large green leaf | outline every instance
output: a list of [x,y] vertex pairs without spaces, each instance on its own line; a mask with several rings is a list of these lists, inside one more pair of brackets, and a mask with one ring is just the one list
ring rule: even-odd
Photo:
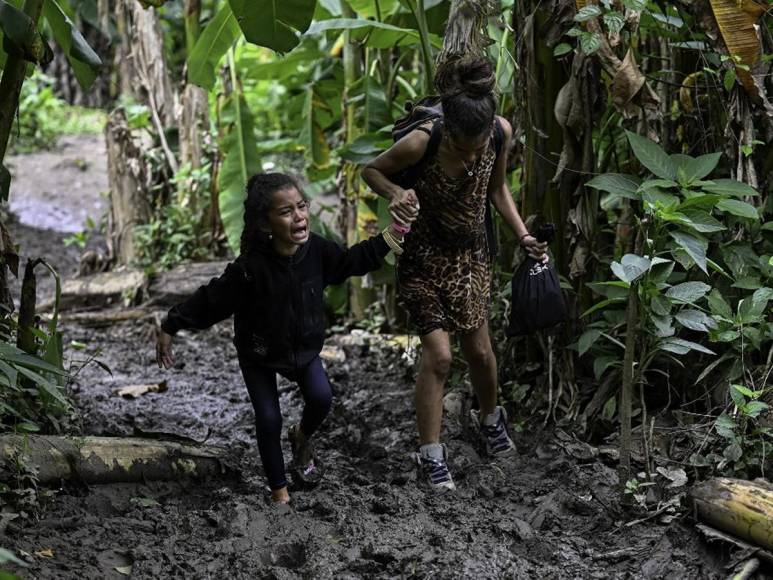
[[347,0],[352,9],[360,16],[364,18],[377,18],[380,12],[382,21],[387,17],[396,13],[400,8],[400,4],[399,0],[380,0],[377,2],[373,0]]
[[246,193],[246,185],[249,177],[262,170],[256,144],[253,117],[243,97],[232,93],[229,105],[231,120],[229,130],[221,142],[221,150],[225,152],[225,158],[218,179],[219,198],[218,198],[221,217],[229,244],[235,253],[239,254],[240,238],[243,227],[243,205]]
[[585,331],[580,337],[578,341],[578,351],[580,356],[586,353],[597,340],[603,333],[603,330],[592,328]]
[[[239,61],[240,68],[243,72],[243,78],[262,80],[268,79],[277,80],[282,80],[295,75],[303,74],[310,76],[314,66],[325,56],[324,52],[314,47],[307,47],[301,46],[282,58],[273,58],[267,61],[262,61],[255,58],[247,59],[243,54]],[[256,48],[255,50],[266,50]]]
[[730,179],[716,179],[709,183],[703,185],[702,188],[706,192],[740,197],[751,196],[756,196],[760,194],[752,187],[744,183]]
[[241,31],[228,3],[224,3],[219,11],[202,31],[187,60],[187,69],[188,81],[208,90],[213,89],[215,82],[215,69],[221,59],[241,35]]
[[66,398],[60,386],[51,382],[40,374],[28,368],[20,366],[17,371],[29,379],[38,387],[60,403],[66,406],[69,406],[69,402]]
[[707,212],[695,209],[687,209],[679,212],[685,218],[682,222],[699,232],[706,233],[710,233],[720,231],[727,229],[724,225]]
[[39,371],[64,376],[69,373],[48,363],[36,357],[30,355],[15,346],[0,341],[0,357],[18,368],[25,367]]
[[[420,43],[420,34],[418,30],[407,28],[402,28],[389,24],[371,20],[352,18],[338,18],[315,22],[308,28],[307,35],[313,35],[332,30],[337,31],[349,30],[358,31],[364,34],[368,34],[367,45],[376,48],[390,48],[394,46],[415,45]],[[436,36],[430,35],[433,46],[438,46],[442,44]]]
[[716,208],[720,210],[736,216],[754,220],[759,220],[759,214],[756,208],[750,204],[736,199],[723,199],[716,204]]
[[703,297],[711,290],[710,286],[702,282],[693,281],[691,282],[685,282],[669,288],[666,292],[666,296],[673,300],[686,303],[693,303]]
[[651,262],[648,258],[634,254],[625,254],[622,258],[620,263],[614,261],[611,265],[611,269],[616,276],[625,282],[630,284],[649,270]]
[[282,53],[291,51],[299,42],[299,33],[305,32],[311,23],[317,0],[229,0],[232,11],[247,41]]
[[721,157],[721,153],[709,153],[711,154],[702,155],[696,158],[691,158],[684,168],[685,176],[689,184],[690,183],[702,179],[710,174],[716,167]]
[[658,346],[662,349],[677,354],[686,354],[692,350],[712,355],[716,355],[714,352],[697,343],[677,338],[667,338],[661,341]]
[[13,45],[17,51],[28,53],[38,34],[32,19],[14,5],[4,1],[0,0],[0,28],[5,35],[5,39]]
[[698,208],[707,210],[711,210],[714,206],[723,196],[716,194],[700,194],[698,195],[694,195],[688,198],[679,205],[679,211],[683,211],[688,208]]
[[68,60],[79,83],[84,90],[88,90],[93,82],[102,65],[102,61],[86,41],[56,0],[45,0],[43,6],[43,14],[51,27],[54,37]]
[[670,232],[671,237],[675,240],[679,247],[685,251],[692,259],[696,263],[700,269],[707,273],[707,260],[706,258],[707,242],[693,235],[678,231],[676,232]]
[[635,176],[623,174],[607,173],[596,177],[586,183],[586,186],[611,193],[617,196],[630,199],[638,200],[640,197],[638,190],[641,180]]
[[654,142],[646,138],[626,130],[627,137],[636,158],[649,170],[655,175],[660,178],[673,181],[677,176],[676,168],[673,162],[661,147]]
[[728,320],[732,319],[733,315],[732,309],[722,295],[717,289],[713,289],[707,299],[708,304],[710,309],[713,314]]
[[689,329],[702,332],[708,332],[709,330],[717,327],[716,323],[713,319],[703,312],[695,309],[683,309],[675,315],[676,320]]

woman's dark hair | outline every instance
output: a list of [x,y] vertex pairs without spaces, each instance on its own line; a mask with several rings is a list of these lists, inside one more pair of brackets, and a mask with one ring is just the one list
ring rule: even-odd
[[489,59],[477,57],[468,59],[460,59],[443,70],[442,79],[438,78],[437,86],[440,91],[445,125],[451,134],[463,137],[475,137],[480,135],[490,127],[494,119],[497,103],[493,90],[495,85],[495,74]]
[[244,204],[244,225],[240,242],[241,255],[248,255],[254,248],[257,241],[268,239],[263,229],[267,222],[269,210],[273,200],[273,194],[277,191],[292,188],[301,189],[296,180],[291,176],[280,173],[260,173],[252,176],[248,181],[246,189],[246,198]]

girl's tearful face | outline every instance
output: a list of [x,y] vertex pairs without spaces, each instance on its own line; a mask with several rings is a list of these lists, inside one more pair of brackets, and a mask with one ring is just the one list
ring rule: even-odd
[[298,247],[307,241],[309,237],[309,203],[297,188],[292,187],[276,191],[273,195],[273,202],[268,214],[269,226],[275,248],[281,255],[292,255]]

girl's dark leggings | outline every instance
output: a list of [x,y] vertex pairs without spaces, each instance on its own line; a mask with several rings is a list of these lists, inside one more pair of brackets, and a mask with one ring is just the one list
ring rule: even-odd
[[[275,490],[287,486],[281,443],[282,417],[279,402],[275,370],[246,363],[240,365],[255,413],[258,449],[271,489]],[[316,357],[310,364],[294,373],[282,374],[287,378],[298,383],[305,403],[300,424],[301,431],[308,439],[316,431],[330,410],[332,399],[331,387],[320,358]]]

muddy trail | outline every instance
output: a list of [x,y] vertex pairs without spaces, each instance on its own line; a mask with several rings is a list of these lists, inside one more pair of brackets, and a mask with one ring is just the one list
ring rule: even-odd
[[[253,414],[235,357],[229,321],[199,333],[180,333],[174,344],[178,365],[172,371],[160,372],[153,361],[154,318],[100,328],[65,325],[65,345],[75,341],[86,345],[85,351],[67,353],[79,361],[94,353],[113,373],[91,363],[80,369],[71,387],[84,434],[177,436],[224,447],[234,455],[237,477],[203,482],[127,484],[88,486],[75,482],[56,490],[37,520],[17,520],[5,528],[2,546],[21,556],[30,567],[11,569],[22,578],[58,579],[165,578],[723,578],[727,555],[705,547],[687,518],[652,518],[630,525],[635,517],[620,510],[614,458],[558,430],[545,430],[525,419],[526,428],[515,435],[519,456],[493,463],[481,455],[467,420],[471,400],[462,389],[446,396],[444,434],[458,491],[436,495],[420,485],[411,455],[416,445],[412,389],[417,365],[409,353],[362,334],[330,336],[338,360],[327,364],[335,395],[333,410],[316,437],[316,446],[328,469],[323,484],[311,491],[292,490],[293,506],[270,506],[255,443]],[[12,231],[27,252],[42,253],[68,276],[76,266],[78,251],[61,243],[65,234],[20,220]],[[299,420],[302,401],[295,386],[281,379],[280,390],[286,428]],[[115,392],[123,386],[165,381],[169,390],[126,400]],[[289,447],[284,439],[286,461],[290,461]]]
[[[71,326],[66,337],[102,351],[100,359],[112,369],[112,377],[92,364],[81,370],[72,389],[87,433],[119,435],[166,433],[224,446],[238,454],[239,477],[233,480],[183,484],[72,486],[61,489],[39,523],[26,523],[6,540],[9,548],[32,554],[26,578],[119,578],[128,565],[133,578],[356,578],[360,577],[481,578],[722,578],[720,563],[704,550],[689,524],[676,521],[667,526],[651,521],[628,527],[617,509],[615,470],[597,459],[579,460],[567,451],[578,444],[551,432],[528,431],[515,437],[520,451],[518,458],[492,463],[479,454],[464,420],[466,400],[462,392],[447,398],[445,435],[459,491],[439,496],[418,486],[410,456],[415,444],[411,383],[414,367],[396,350],[345,337],[331,337],[329,344],[342,343],[346,361],[328,365],[335,396],[334,408],[316,440],[328,468],[324,482],[314,491],[293,491],[294,507],[269,506],[254,440],[253,415],[233,353],[228,322],[198,334],[182,333],[176,343],[179,368],[164,374],[153,365],[150,339],[155,329],[152,323],[122,324],[99,330]],[[127,401],[114,393],[120,386],[158,381],[167,378],[169,390]],[[302,401],[292,384],[282,381],[279,388],[287,426],[298,420]],[[53,557],[35,556],[47,549]]]

